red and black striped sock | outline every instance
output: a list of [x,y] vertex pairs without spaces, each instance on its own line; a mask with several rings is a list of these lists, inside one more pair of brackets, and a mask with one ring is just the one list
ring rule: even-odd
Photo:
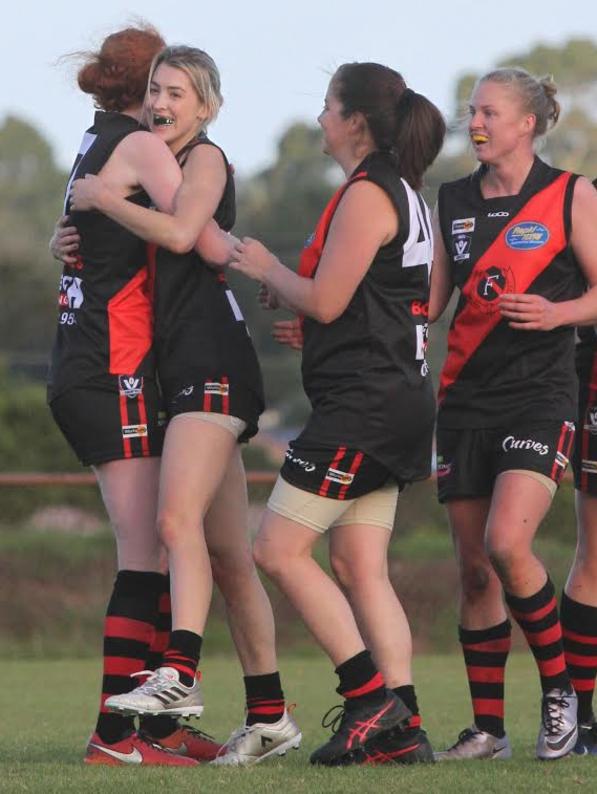
[[191,687],[194,682],[201,651],[202,637],[196,633],[186,630],[173,630],[170,635],[169,647],[164,654],[162,666],[176,669],[179,674],[180,681],[184,686]]
[[152,572],[145,572],[124,570],[118,572],[107,610],[104,627],[104,659],[101,702],[96,730],[103,742],[112,743],[119,741],[134,730],[133,718],[109,712],[104,705],[108,696],[127,693],[141,683],[130,675],[144,669],[149,646],[153,634],[159,594],[161,587],[160,575]]
[[473,709],[475,726],[479,729],[499,738],[504,737],[504,691],[505,669],[508,655],[511,648],[511,624],[509,619],[495,626],[478,630],[472,630],[459,626],[459,639],[462,645]]
[[282,690],[279,672],[269,674],[257,675],[244,677],[247,709],[246,722],[247,726],[259,723],[273,724],[281,719],[284,713],[285,705],[284,695]]
[[522,598],[505,593],[505,598],[513,616],[523,631],[537,664],[540,676],[543,693],[553,689],[571,690],[572,686],[566,667],[562,639],[562,633],[553,584],[549,578],[539,591],[530,597]]
[[377,669],[368,650],[364,650],[344,662],[336,668],[335,672],[339,677],[340,681],[336,691],[352,703],[375,703],[383,701],[386,691],[385,684],[383,678]]
[[[162,575],[162,587],[158,603],[158,610],[154,632],[150,646],[145,669],[155,670],[162,665],[164,653],[168,647],[172,625],[170,589],[170,575]],[[159,715],[140,717],[140,728],[154,739],[164,738],[172,734],[180,726],[177,718],[163,714]]]
[[583,724],[592,724],[594,719],[592,704],[597,672],[597,607],[582,604],[572,599],[564,592],[562,596],[561,607],[561,618],[565,656],[569,674],[578,697],[578,723]]
[[412,714],[406,727],[409,729],[418,730],[421,726],[421,719],[415,689],[413,685],[404,685],[393,688],[392,691],[399,697],[400,697]]

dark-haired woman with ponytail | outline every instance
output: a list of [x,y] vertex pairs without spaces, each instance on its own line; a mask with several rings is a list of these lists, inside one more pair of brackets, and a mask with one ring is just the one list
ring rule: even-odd
[[[593,325],[597,319],[597,195],[587,179],[551,167],[534,155],[534,141],[558,120],[559,109],[552,80],[535,78],[523,70],[510,68],[493,71],[479,80],[470,99],[469,133],[480,168],[470,176],[441,186],[439,194],[430,320],[435,320],[444,309],[455,286],[461,291],[448,338],[448,354],[441,376],[437,439],[439,500],[446,503],[458,558],[462,585],[459,635],[463,648],[474,713],[473,727],[463,730],[455,744],[437,757],[443,760],[509,758],[512,750],[504,729],[504,672],[511,641],[511,628],[503,600],[524,633],[537,664],[542,692],[541,723],[535,752],[539,759],[557,759],[571,752],[577,740],[577,699],[567,670],[554,587],[541,561],[533,554],[533,541],[569,461],[577,412],[577,381],[574,369],[574,325]],[[568,602],[565,609],[582,613],[582,605]]]
[[[411,641],[408,622],[388,577],[387,552],[400,488],[429,476],[435,401],[425,359],[429,274],[432,252],[429,212],[419,193],[423,176],[441,149],[445,128],[441,114],[426,98],[407,88],[401,74],[375,63],[352,63],[341,66],[332,78],[319,121],[323,131],[325,151],[341,166],[347,178],[328,204],[302,256],[298,276],[259,243],[246,237],[238,246],[234,268],[263,283],[273,299],[301,316],[304,339],[302,375],[313,410],[304,431],[290,444],[282,470],[270,498],[254,551],[258,564],[284,591],[336,668],[344,703],[333,722],[334,736],[311,755],[311,763],[332,766],[353,763],[416,762],[432,760],[431,749],[421,725],[411,674]],[[316,540],[329,529],[330,562],[337,581],[329,577],[311,556]]]

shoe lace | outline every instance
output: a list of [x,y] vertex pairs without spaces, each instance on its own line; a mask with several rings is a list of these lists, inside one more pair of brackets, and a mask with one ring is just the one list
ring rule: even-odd
[[455,743],[450,749],[455,749],[460,747],[468,742],[481,732],[477,729],[471,727],[467,727],[459,733],[458,739]]
[[185,732],[194,736],[198,738],[210,740],[215,742],[215,737],[207,733],[189,725],[185,723],[181,725]]
[[[160,690],[167,682],[160,669],[154,671],[144,670],[138,672],[132,673],[130,677],[133,678],[144,676],[148,677],[137,689],[137,691],[150,695],[160,691]],[[168,683],[171,683],[168,679]]]
[[137,733],[138,742],[139,741],[157,751],[165,754],[172,755],[173,751],[160,745],[150,736],[142,730],[138,730]]
[[566,695],[561,696],[550,696],[545,698],[542,719],[543,725],[548,736],[552,736],[561,733],[564,727],[564,710],[570,705]]
[[336,704],[327,711],[322,718],[321,724],[323,728],[330,728],[333,734],[337,734],[341,729],[347,715],[345,705],[343,704]]

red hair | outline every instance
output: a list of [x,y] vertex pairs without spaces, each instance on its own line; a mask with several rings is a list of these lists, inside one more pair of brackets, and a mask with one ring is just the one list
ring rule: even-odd
[[99,52],[87,54],[85,63],[78,73],[78,84],[82,91],[92,95],[96,106],[107,111],[123,111],[144,101],[150,67],[153,59],[165,46],[165,42],[157,30],[149,25],[136,27],[130,27],[112,34],[105,39]]

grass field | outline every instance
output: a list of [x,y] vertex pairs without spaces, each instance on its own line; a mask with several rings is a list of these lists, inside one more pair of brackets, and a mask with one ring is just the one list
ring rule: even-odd
[[[411,794],[458,792],[489,794],[493,792],[565,792],[597,789],[597,758],[566,759],[556,763],[538,763],[532,755],[538,726],[538,687],[534,667],[527,655],[517,654],[509,662],[507,702],[508,730],[515,751],[512,761],[464,763],[408,767],[317,769],[308,766],[308,753],[324,739],[325,732],[320,726],[321,715],[340,698],[334,693],[335,680],[329,664],[323,659],[282,658],[281,664],[288,699],[298,703],[295,715],[303,731],[303,747],[285,758],[246,769],[209,768],[184,769],[85,767],[81,762],[85,741],[93,725],[100,661],[0,662],[0,791],[7,794],[15,792],[136,792],[165,794],[169,791],[252,794],[304,792],[310,794],[392,791],[404,790]],[[436,748],[449,744],[471,720],[461,658],[457,656],[420,657],[415,671],[425,725]],[[242,695],[240,672],[236,661],[223,657],[205,661],[203,668],[206,710],[199,727],[223,739],[241,719]]]

